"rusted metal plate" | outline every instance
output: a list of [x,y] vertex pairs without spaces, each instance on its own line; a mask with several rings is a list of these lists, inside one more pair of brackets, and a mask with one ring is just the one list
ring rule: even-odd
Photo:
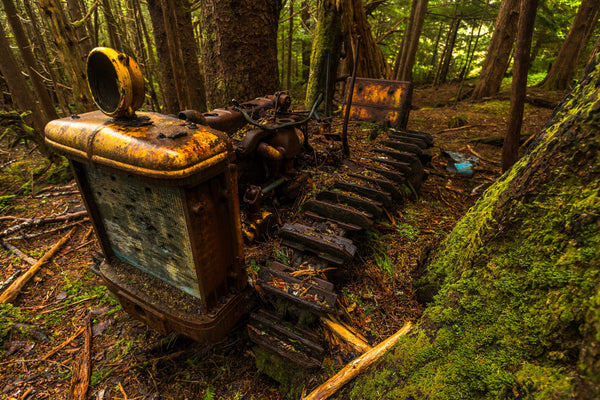
[[331,191],[324,191],[317,194],[317,200],[321,200],[339,203],[343,204],[347,204],[353,207],[366,212],[373,215],[373,216],[378,217],[383,214],[382,206],[381,203],[370,200],[366,200],[355,196],[348,195],[343,193]]
[[364,186],[354,184],[345,182],[338,181],[334,184],[334,188],[351,192],[355,193],[368,198],[385,205],[389,207],[392,203],[392,199],[389,193],[385,192],[375,189]]
[[[408,120],[410,105],[412,94],[412,83],[407,81],[399,81],[364,78],[356,78],[350,111],[350,119],[380,123],[384,122],[395,128],[405,128]],[[349,93],[346,93],[342,113],[344,115],[348,100]],[[348,79],[346,87],[350,87]]]
[[231,145],[225,134],[208,127],[186,123],[179,119],[155,113],[138,113],[138,118],[133,120],[116,120],[98,111],[52,121],[45,127],[46,141],[51,148],[72,158],[89,163],[107,166],[117,170],[157,179],[182,179],[207,169],[227,162]]
[[325,201],[315,200],[313,199],[303,204],[303,209],[317,214],[335,221],[338,221],[359,226],[364,229],[368,229],[373,223],[373,217],[372,215],[350,207],[339,204],[336,204]]

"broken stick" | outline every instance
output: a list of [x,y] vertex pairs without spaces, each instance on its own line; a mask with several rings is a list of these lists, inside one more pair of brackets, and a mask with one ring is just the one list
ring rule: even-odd
[[68,234],[61,239],[36,263],[27,271],[16,280],[5,292],[0,295],[0,303],[5,303],[13,300],[20,292],[24,286],[37,272],[45,263],[51,259],[54,254],[58,252],[65,243],[70,239],[76,228],[73,228]]
[[75,400],[85,400],[90,381],[91,371],[91,357],[92,335],[92,326],[90,313],[87,314],[85,321],[85,334],[84,347],[81,359],[78,363],[77,368],[73,368],[73,372],[71,382],[71,398]]
[[0,244],[6,249],[11,251],[20,258],[22,259],[31,265],[35,265],[38,261],[31,257],[26,254],[16,247],[11,244],[4,241],[4,240],[0,239]]
[[356,351],[360,354],[364,353],[371,350],[371,346],[362,338],[356,335],[348,329],[341,324],[340,322],[326,316],[319,318],[323,324],[337,336],[346,342]]
[[302,400],[323,400],[328,398],[340,388],[350,381],[376,361],[392,347],[404,335],[412,329],[412,323],[408,322],[399,331],[370,350],[348,364],[335,375],[308,395]]
[[49,223],[68,221],[71,220],[84,217],[87,215],[87,211],[83,210],[85,211],[81,211],[54,217],[37,218],[28,220],[24,222],[6,229],[0,233],[0,237],[4,237],[26,227],[36,226]]

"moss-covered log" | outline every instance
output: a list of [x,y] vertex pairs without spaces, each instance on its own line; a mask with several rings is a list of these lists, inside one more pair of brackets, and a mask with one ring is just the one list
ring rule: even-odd
[[564,101],[538,138],[534,149],[496,182],[458,224],[442,245],[419,282],[436,293],[414,331],[399,343],[385,360],[356,382],[350,398],[422,399],[525,398],[553,399],[566,398],[591,399],[600,396],[600,88],[600,63],[597,55],[576,88]]

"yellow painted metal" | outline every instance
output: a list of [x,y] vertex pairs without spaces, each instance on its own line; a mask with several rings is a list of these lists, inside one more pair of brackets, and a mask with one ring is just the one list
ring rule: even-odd
[[47,144],[57,151],[71,158],[86,162],[107,166],[126,172],[158,179],[183,179],[222,163],[229,161],[231,144],[225,134],[208,127],[186,124],[181,120],[161,114],[140,112],[137,120],[120,121],[106,116],[96,111],[77,116],[54,120],[47,124],[45,131]]
[[144,100],[144,81],[142,73],[137,63],[130,57],[113,49],[104,47],[97,47],[90,52],[87,59],[87,65],[88,85],[97,106],[107,115],[113,117],[132,117],[136,110],[140,108]]
[[[395,127],[404,127],[407,121],[412,92],[412,85],[410,82],[364,78],[356,78],[352,100],[349,119],[376,122],[386,122]],[[348,93],[345,93],[344,106],[342,113],[345,113],[345,109],[348,101]]]

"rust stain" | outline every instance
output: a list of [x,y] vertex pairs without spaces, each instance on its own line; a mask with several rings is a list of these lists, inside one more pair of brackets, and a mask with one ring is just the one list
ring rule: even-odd
[[[350,119],[374,122],[383,122],[388,124],[393,127],[405,127],[407,123],[412,93],[412,83],[405,81],[400,81],[360,78],[356,78],[350,112]],[[346,93],[343,114],[347,106],[348,98],[348,93]]]

